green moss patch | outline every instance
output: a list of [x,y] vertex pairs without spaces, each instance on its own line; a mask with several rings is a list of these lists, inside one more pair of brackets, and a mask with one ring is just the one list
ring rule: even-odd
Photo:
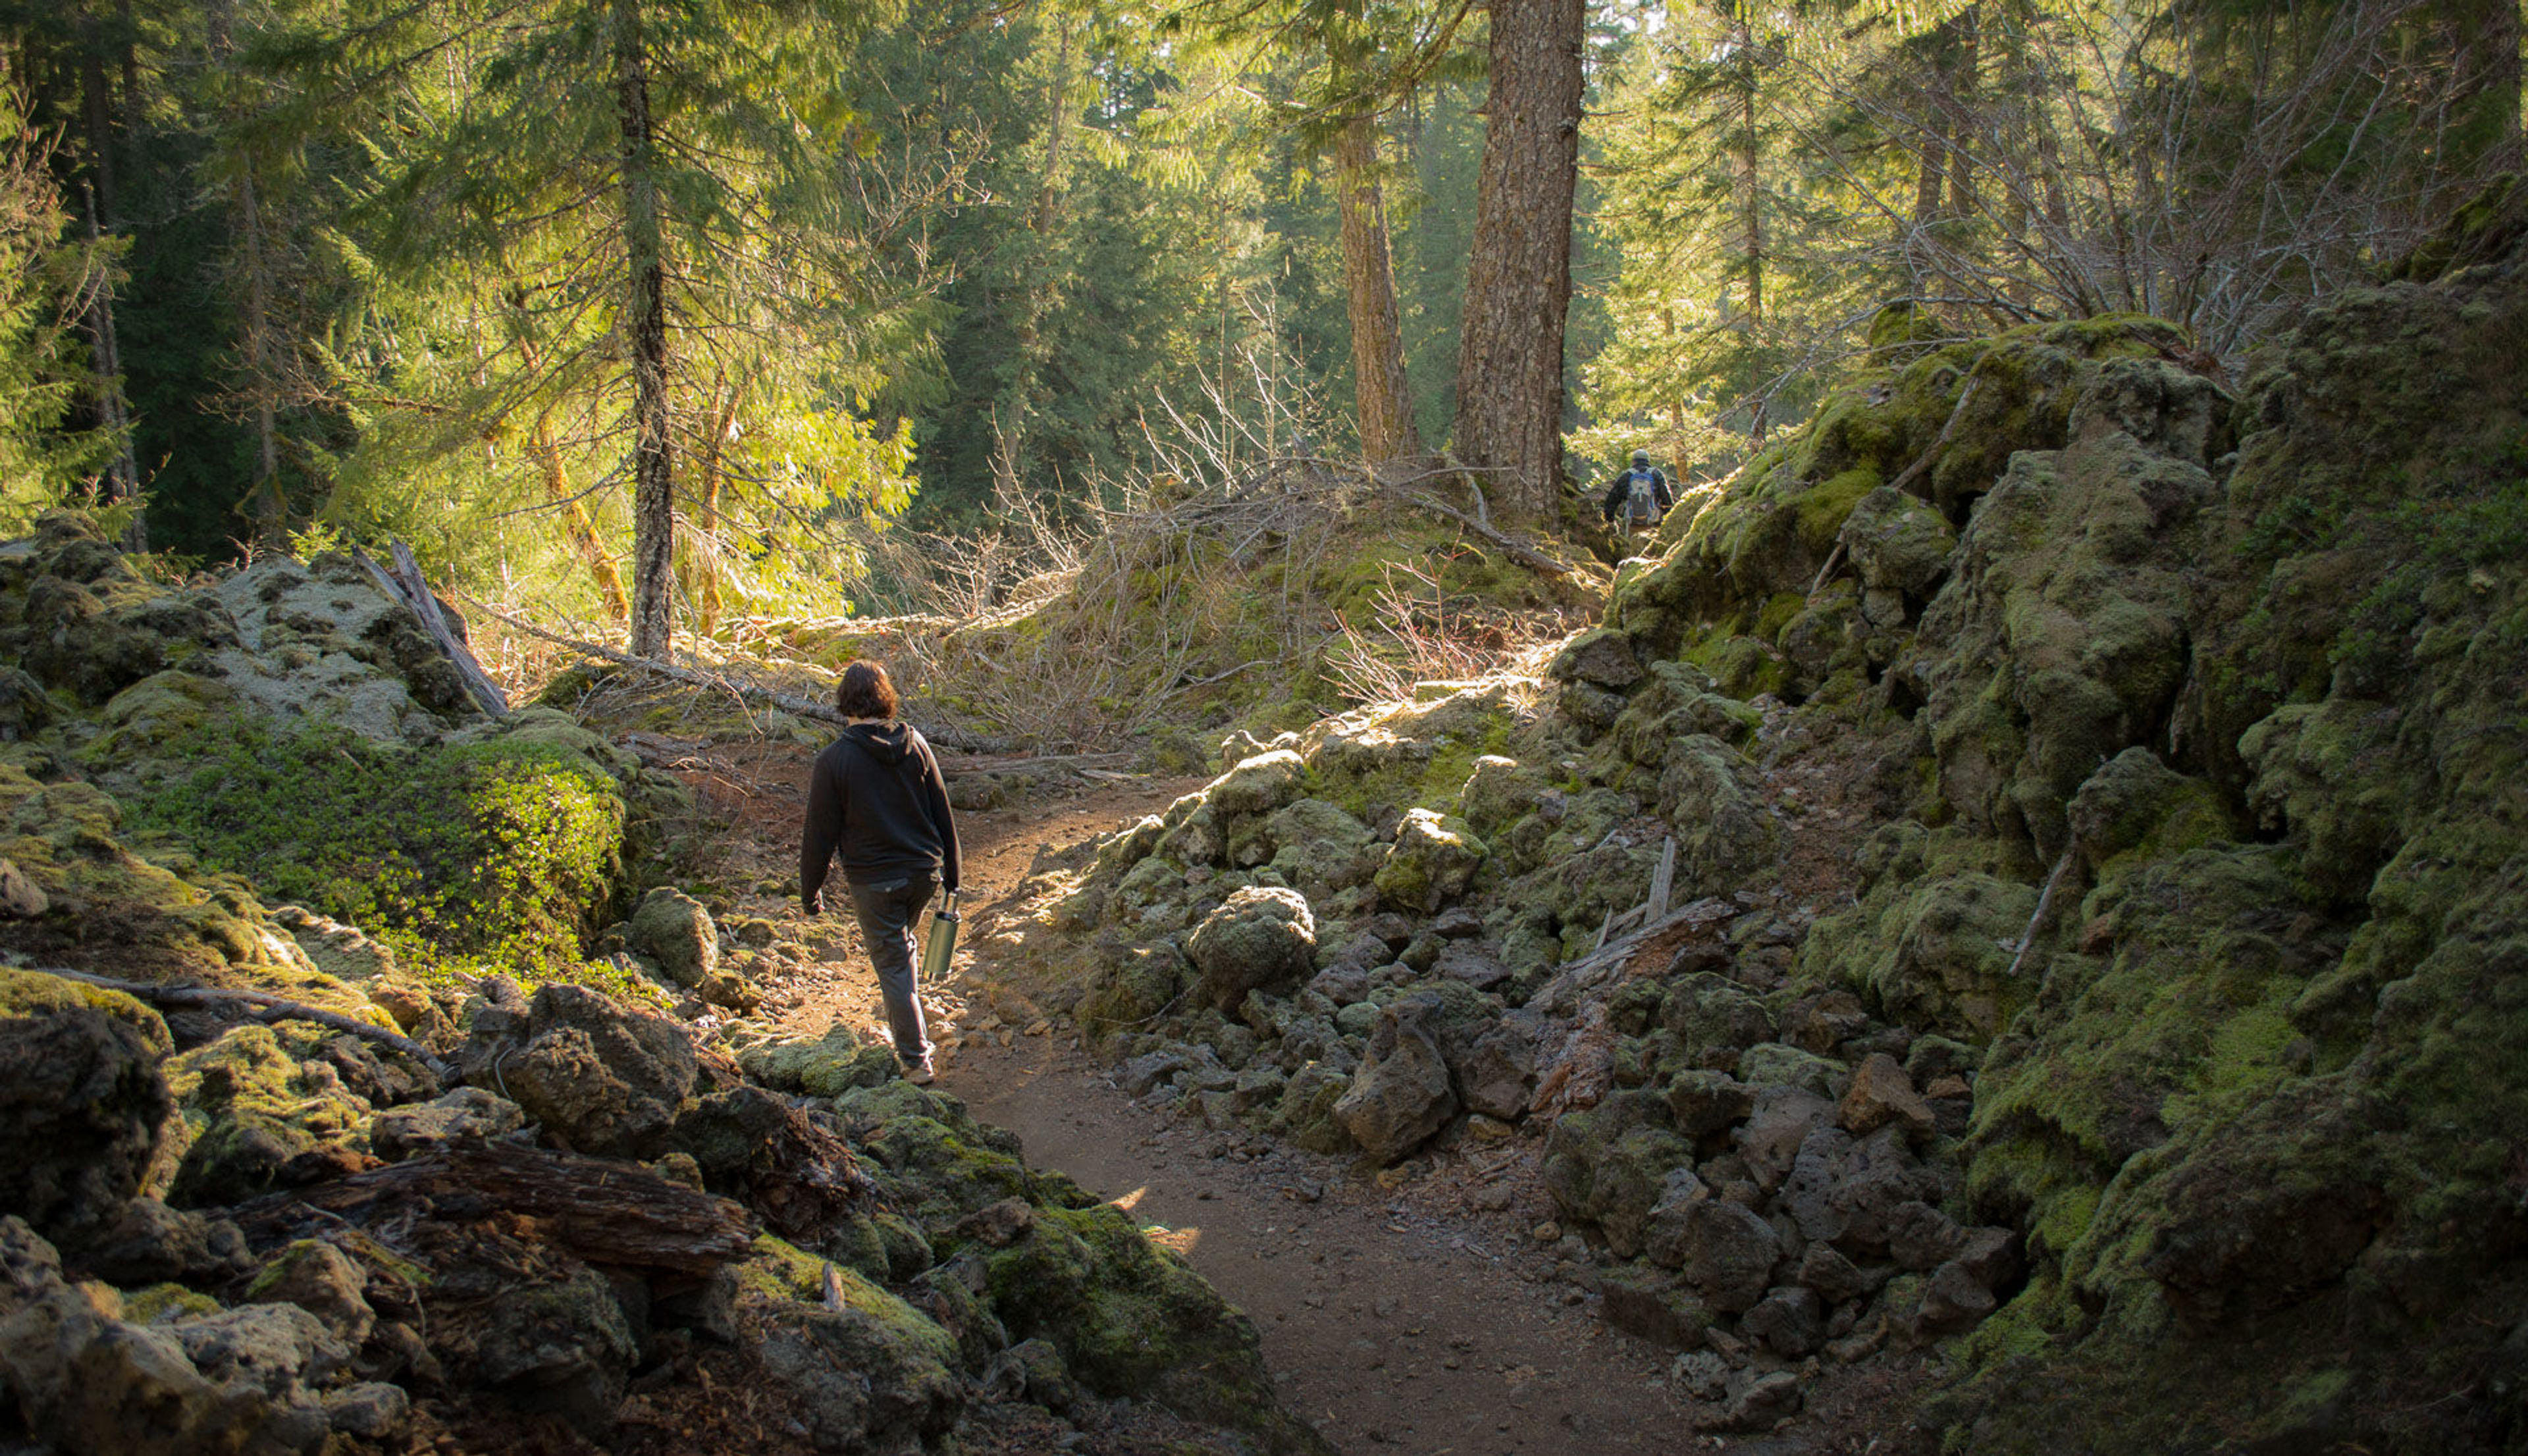
[[180,775],[138,799],[132,826],[182,836],[206,868],[245,876],[267,899],[300,903],[372,931],[421,969],[476,961],[522,968],[573,962],[622,886],[630,812],[616,779],[569,745],[531,738],[495,738],[455,747],[418,750],[378,743],[323,724],[290,728],[231,717],[184,735],[170,756],[186,765]]

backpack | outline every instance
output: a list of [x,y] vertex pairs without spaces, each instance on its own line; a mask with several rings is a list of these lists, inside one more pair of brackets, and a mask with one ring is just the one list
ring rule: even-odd
[[1656,496],[1656,471],[1636,469],[1630,472],[1624,514],[1631,521],[1648,521],[1656,519],[1658,512]]

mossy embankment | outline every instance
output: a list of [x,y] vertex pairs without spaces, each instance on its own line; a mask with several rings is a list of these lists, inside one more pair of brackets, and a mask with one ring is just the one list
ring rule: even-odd
[[[2528,354],[2528,250],[2511,194],[2392,280],[2327,301],[2232,383],[2156,321],[2117,317],[1929,348],[1894,338],[1799,431],[1671,516],[1659,556],[1622,569],[1601,628],[1571,640],[1542,681],[1501,680],[1223,746],[1217,783],[1040,881],[1035,916],[1001,933],[1129,1064],[1132,1084],[1173,1090],[1204,1118],[1407,1164],[1468,1137],[1541,1136],[1556,1208],[1591,1239],[1607,1317],[1689,1350],[1678,1374],[1750,1428],[1793,1407],[1805,1353],[1864,1361],[1884,1345],[1941,1345],[1950,1375],[1919,1404],[1922,1442],[1944,1450],[2515,1450],[2528,1278],[2517,1128],[2528,1125],[2528,426],[2515,362]],[[1685,917],[1641,945],[1621,938],[1663,859]]]
[[[592,974],[585,956],[599,929],[618,915],[644,856],[684,801],[683,789],[555,710],[534,707],[496,721],[479,713],[419,627],[343,557],[303,564],[271,557],[226,579],[152,581],[75,515],[61,514],[0,556],[0,638],[10,698],[0,767],[8,836],[0,852],[46,899],[47,912],[0,921],[0,937],[21,954],[77,968],[148,980],[198,979],[361,1002],[357,990],[332,982],[386,972],[448,987],[459,973],[499,970],[528,977]],[[278,921],[267,908],[286,904],[359,927],[382,953],[364,963],[306,952],[304,926]]]
[[[742,969],[774,939],[770,920],[725,917],[667,884],[679,861],[662,848],[693,811],[684,788],[553,705],[482,715],[404,611],[350,561],[264,559],[229,577],[161,581],[70,513],[0,548],[0,1441],[58,1449],[357,1451],[608,1442],[707,1424],[727,1450],[1012,1449],[1158,1430],[1195,1450],[1321,1451],[1318,1437],[1277,1405],[1253,1326],[1117,1209],[1021,1162],[1015,1139],[975,1122],[954,1099],[900,1081],[892,1051],[839,1029],[821,1041],[756,1046],[741,1068],[711,1031],[762,999]],[[280,994],[337,1018],[175,994],[169,985]],[[137,981],[136,996],[90,986],[77,972]],[[733,1417],[713,1391],[749,1392]]]

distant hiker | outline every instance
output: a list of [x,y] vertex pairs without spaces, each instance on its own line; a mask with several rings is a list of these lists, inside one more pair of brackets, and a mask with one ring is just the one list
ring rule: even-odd
[[1665,473],[1652,467],[1648,450],[1635,449],[1630,456],[1630,468],[1618,475],[1604,497],[1602,512],[1606,520],[1632,535],[1654,529],[1675,500]]
[[906,1078],[921,1085],[935,1075],[918,996],[913,925],[936,890],[943,888],[953,896],[959,887],[959,847],[943,778],[930,747],[917,730],[896,720],[899,697],[883,665],[863,659],[847,666],[837,686],[834,705],[852,721],[815,760],[809,787],[802,850],[800,888],[804,910],[812,916],[820,913],[829,861],[839,850],[845,884],[878,979],[896,1054]]

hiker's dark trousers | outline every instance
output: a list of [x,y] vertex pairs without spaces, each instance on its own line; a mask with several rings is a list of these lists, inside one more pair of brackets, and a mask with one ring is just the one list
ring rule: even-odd
[[878,979],[896,1053],[901,1062],[917,1062],[930,1053],[917,992],[917,958],[913,927],[937,887],[934,877],[923,876],[848,886],[848,892]]

